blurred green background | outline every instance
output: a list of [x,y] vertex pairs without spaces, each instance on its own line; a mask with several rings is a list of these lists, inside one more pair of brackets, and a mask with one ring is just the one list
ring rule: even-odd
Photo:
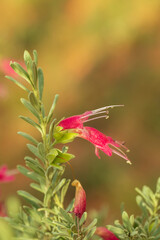
[[[1,0],[0,5],[0,58],[23,61],[23,53],[25,49],[31,52],[36,48],[39,56],[39,65],[43,68],[45,77],[45,87],[44,102],[48,110],[56,93],[61,94],[55,112],[57,119],[77,114],[100,107],[113,104],[124,104],[125,108],[116,108],[110,111],[110,118],[95,121],[89,124],[115,139],[125,141],[127,146],[131,151],[128,155],[132,162],[131,166],[126,164],[124,160],[116,156],[109,157],[101,152],[101,160],[94,155],[94,147],[87,141],[77,138],[73,143],[69,144],[69,151],[77,156],[71,162],[76,176],[81,182],[87,193],[87,209],[100,209],[104,206],[109,206],[109,216],[106,222],[120,216],[120,202],[125,201],[126,210],[130,213],[136,212],[135,195],[135,186],[141,187],[145,184],[154,187],[156,180],[160,174],[160,166],[159,162],[160,150],[159,142],[160,138],[160,19],[160,0],[154,0],[93,0],[13,0]],[[39,137],[35,130],[17,117],[28,114],[18,99],[24,96],[24,92],[6,79],[2,70],[0,76],[0,165],[7,163],[10,169],[15,168],[17,164],[24,164],[23,158],[27,153],[26,140],[17,135],[17,131],[24,131]],[[21,189],[29,190],[28,180],[17,174],[16,181],[8,184],[1,185],[1,200],[15,194],[16,190]],[[72,177],[71,169],[67,166],[67,177]],[[71,199],[74,195],[74,188],[67,197]]]

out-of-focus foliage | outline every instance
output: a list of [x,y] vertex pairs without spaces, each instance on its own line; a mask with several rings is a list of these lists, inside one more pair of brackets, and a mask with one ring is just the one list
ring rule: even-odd
[[[97,161],[92,149],[88,148],[89,144],[80,139],[76,140],[75,145],[70,146],[71,152],[77,156],[71,163],[75,170],[76,177],[80,179],[87,188],[88,207],[98,208],[103,204],[110,204],[113,214],[118,215],[120,201],[125,201],[129,207],[135,208],[134,202],[135,194],[133,190],[135,186],[141,186],[149,183],[153,185],[159,175],[159,160],[160,150],[159,146],[160,126],[160,110],[159,106],[160,98],[160,34],[159,30],[160,10],[160,0],[133,0],[129,1],[109,0],[67,0],[52,1],[48,0],[20,0],[1,0],[0,17],[0,58],[21,61],[24,49],[32,50],[37,48],[39,55],[39,64],[43,67],[46,81],[45,90],[46,105],[50,106],[54,93],[60,93],[60,99],[57,113],[60,119],[63,115],[68,116],[83,112],[88,109],[93,109],[101,106],[113,104],[125,104],[124,109],[110,111],[110,119],[94,121],[93,126],[109,135],[113,136],[117,139],[126,141],[128,146],[131,150],[130,157],[133,166],[124,165],[124,162],[116,157],[110,159],[101,153],[101,159]],[[1,68],[0,85],[0,164],[7,163],[12,167],[23,162],[26,141],[15,133],[25,127],[26,132],[33,132],[32,127],[28,126],[22,121],[17,119],[18,115],[22,111],[22,105],[19,101],[21,90],[5,79]],[[27,183],[19,175],[15,184],[11,183],[7,188],[2,186],[3,199]],[[67,175],[71,176],[70,168]]]
[[142,214],[142,215],[135,218],[134,215],[129,216],[126,211],[122,211],[122,225],[117,219],[114,223],[114,226],[108,225],[108,229],[115,233],[121,240],[127,240],[132,239],[137,240],[142,239],[151,240],[149,239],[158,240],[160,239],[160,229],[159,225],[160,219],[160,204],[159,206],[160,200],[160,177],[157,182],[156,190],[155,193],[147,186],[143,186],[142,191],[136,187],[136,191],[140,194],[136,197],[137,205],[141,208]]

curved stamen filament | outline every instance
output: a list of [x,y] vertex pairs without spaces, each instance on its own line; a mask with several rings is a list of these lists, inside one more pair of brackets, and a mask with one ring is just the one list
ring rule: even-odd
[[107,106],[93,110],[92,109],[93,114],[94,112],[98,112],[103,111],[110,108],[119,107],[123,107],[125,105],[109,105],[111,106]]
[[81,117],[81,119],[95,115],[102,114],[103,113],[107,113],[108,115],[109,111],[100,111],[102,112],[90,113],[86,115]]
[[[119,148],[111,144],[110,145],[120,152],[121,153],[127,158],[127,155]],[[109,145],[110,144],[108,144],[108,145]],[[113,149],[112,148],[112,150],[113,150]]]
[[108,115],[101,115],[103,116],[96,117],[89,119],[85,120],[85,122],[93,121],[94,120],[102,118],[108,118]]
[[125,154],[124,155],[117,151],[113,149],[112,148],[112,152],[116,154],[117,155],[118,155],[128,161],[126,162],[129,163],[131,164],[130,160],[129,160]]
[[120,146],[126,150],[126,152],[127,152],[131,151],[124,145],[124,143],[117,141],[115,141],[116,143],[120,145]]

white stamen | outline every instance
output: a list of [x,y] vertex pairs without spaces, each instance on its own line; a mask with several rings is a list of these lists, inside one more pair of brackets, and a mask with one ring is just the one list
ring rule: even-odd
[[87,122],[101,118],[107,118],[107,115],[104,115],[90,119],[88,119],[84,122]]
[[129,160],[125,154],[124,155],[117,151],[113,149],[112,148],[112,152],[125,159],[126,160],[128,161],[126,162],[131,164],[130,160]]
[[81,117],[81,119],[95,115],[102,114],[103,113],[107,113],[108,115],[109,111],[100,111],[102,112],[91,113]]
[[[121,154],[123,155],[127,158],[128,158],[126,154],[119,148],[110,143],[107,145],[110,145],[116,149],[117,149],[119,153],[123,153]],[[112,150],[113,150],[113,149],[112,148]],[[116,152],[117,152],[117,151],[116,150]]]
[[126,152],[127,152],[131,151],[124,145],[125,142],[114,141],[116,142],[116,143],[120,145],[120,146],[126,150]]
[[123,107],[125,105],[109,105],[111,106],[107,106],[93,110],[92,109],[93,114],[94,112],[98,112],[103,111],[110,108],[119,107]]

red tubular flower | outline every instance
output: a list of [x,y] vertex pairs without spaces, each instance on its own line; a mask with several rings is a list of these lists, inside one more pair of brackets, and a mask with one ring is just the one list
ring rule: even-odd
[[85,211],[86,211],[86,194],[82,186],[78,180],[75,180],[71,183],[73,184],[71,185],[76,187],[75,200],[74,205],[74,209],[73,211],[76,216],[80,219]]
[[[125,159],[127,163],[131,163],[127,156],[121,149],[122,148],[126,150],[126,151],[130,151],[124,146],[124,144],[114,140],[110,137],[105,135],[96,129],[91,127],[85,127],[83,124],[86,122],[100,118],[104,118],[102,117],[108,118],[108,109],[113,107],[124,106],[122,105],[115,105],[111,106],[108,106],[94,110],[90,111],[88,111],[80,115],[76,115],[65,119],[60,122],[59,126],[63,127],[63,131],[64,130],[70,129],[76,133],[78,133],[78,136],[87,140],[92,143],[95,147],[95,154],[96,154],[98,158],[100,158],[98,150],[102,151],[109,156],[111,156],[113,152],[114,153]],[[100,114],[104,114],[97,117],[94,116]],[[89,117],[94,117],[92,118]]]
[[15,179],[14,174],[17,173],[17,170],[13,171],[8,171],[7,166],[3,165],[0,169],[0,182],[9,182],[14,180]]
[[104,227],[97,227],[95,234],[99,236],[105,240],[119,240],[113,233],[106,228]]
[[[83,123],[94,120],[100,118],[104,118],[102,117],[108,118],[108,111],[106,111],[110,108],[122,106],[124,105],[111,105],[113,106],[108,106],[104,107],[94,110],[90,111],[86,111],[86,112],[80,115],[78,115],[72,116],[61,121],[58,125],[64,128],[63,129],[63,130],[72,129],[83,129]],[[100,114],[102,114],[105,113],[105,115],[100,116],[89,119],[91,117]]]

